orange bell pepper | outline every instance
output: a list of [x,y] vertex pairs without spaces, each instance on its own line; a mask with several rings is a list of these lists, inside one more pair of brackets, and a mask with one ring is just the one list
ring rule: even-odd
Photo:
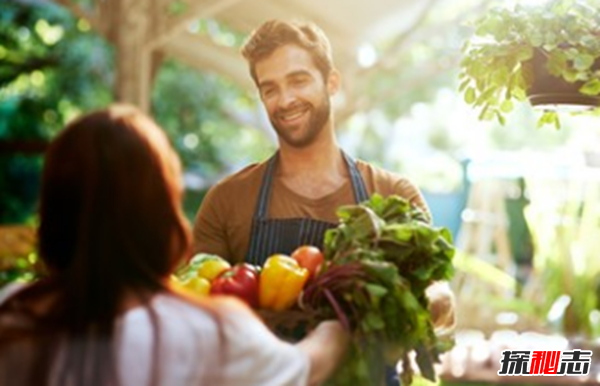
[[295,303],[305,284],[309,277],[309,271],[299,266],[296,260],[286,255],[280,254],[276,254],[267,259],[260,275],[259,292],[259,303],[261,308],[278,311],[285,310],[289,308]]

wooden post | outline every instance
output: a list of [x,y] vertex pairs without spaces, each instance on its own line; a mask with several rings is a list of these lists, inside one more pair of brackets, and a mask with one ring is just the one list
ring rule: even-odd
[[115,64],[116,68],[115,93],[117,101],[136,105],[146,112],[150,112],[150,102],[152,83],[163,57],[166,44],[185,35],[185,29],[189,22],[198,18],[213,17],[242,0],[183,0],[185,11],[179,15],[169,14],[169,7],[173,0],[95,0],[93,12],[87,11],[71,0],[52,0],[71,10],[74,15],[86,19],[95,29],[115,46],[116,50]]
[[121,102],[134,104],[146,112],[150,112],[150,94],[152,78],[153,55],[152,51],[146,49],[146,44],[152,37],[153,20],[157,13],[155,7],[156,2],[152,0],[121,0],[115,3],[118,7],[118,11],[112,14],[111,32],[116,49],[116,81],[115,85],[116,99]]

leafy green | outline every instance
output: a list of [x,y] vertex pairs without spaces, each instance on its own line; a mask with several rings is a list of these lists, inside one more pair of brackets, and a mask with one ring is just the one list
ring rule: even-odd
[[[464,45],[461,67],[459,91],[463,93],[465,102],[480,110],[479,119],[484,120],[496,119],[502,124],[506,123],[504,115],[510,113],[514,107],[511,102],[524,100],[535,79],[532,62],[544,57],[546,69],[551,76],[561,78],[570,83],[581,82],[580,94],[596,97],[600,92],[600,46],[598,35],[600,28],[600,21],[596,11],[600,5],[600,0],[548,0],[544,5],[530,6],[516,4],[514,7],[504,5],[491,8],[473,24],[474,34]],[[550,124],[560,128],[560,121],[552,116],[542,115],[538,121],[538,126]]]
[[384,378],[384,362],[392,366],[402,358],[405,367],[401,375],[403,385],[410,385],[413,373],[408,354],[412,351],[416,351],[416,361],[422,375],[431,380],[436,379],[432,364],[438,360],[438,353],[450,347],[438,339],[434,332],[425,291],[433,282],[450,279],[453,273],[452,259],[455,253],[450,233],[447,229],[430,226],[427,214],[401,197],[374,195],[364,203],[339,208],[340,225],[325,234],[325,247],[326,267],[305,289],[303,297],[304,306],[308,309],[319,310],[321,316],[338,318],[353,333],[353,346],[347,362],[332,381],[331,385],[361,384],[380,385]]

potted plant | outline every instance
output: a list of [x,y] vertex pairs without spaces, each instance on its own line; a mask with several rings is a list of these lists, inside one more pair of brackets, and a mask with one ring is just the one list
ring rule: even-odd
[[560,128],[558,116],[552,107],[558,105],[596,109],[600,103],[600,0],[549,0],[544,5],[528,6],[518,4],[511,8],[504,6],[491,9],[474,23],[475,34],[465,43],[460,75],[461,83],[459,89],[464,95],[465,102],[481,109],[479,118],[485,120],[497,119],[502,125],[505,121],[505,114],[513,110],[514,102],[528,100],[534,106],[542,108],[545,112],[538,121],[538,127],[549,122]]

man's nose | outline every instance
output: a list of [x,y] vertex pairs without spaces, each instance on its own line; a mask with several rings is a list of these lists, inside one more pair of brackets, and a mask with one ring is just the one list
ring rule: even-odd
[[284,88],[281,92],[279,100],[279,107],[281,108],[285,108],[290,106],[296,102],[297,98],[296,94],[293,89],[289,88]]

